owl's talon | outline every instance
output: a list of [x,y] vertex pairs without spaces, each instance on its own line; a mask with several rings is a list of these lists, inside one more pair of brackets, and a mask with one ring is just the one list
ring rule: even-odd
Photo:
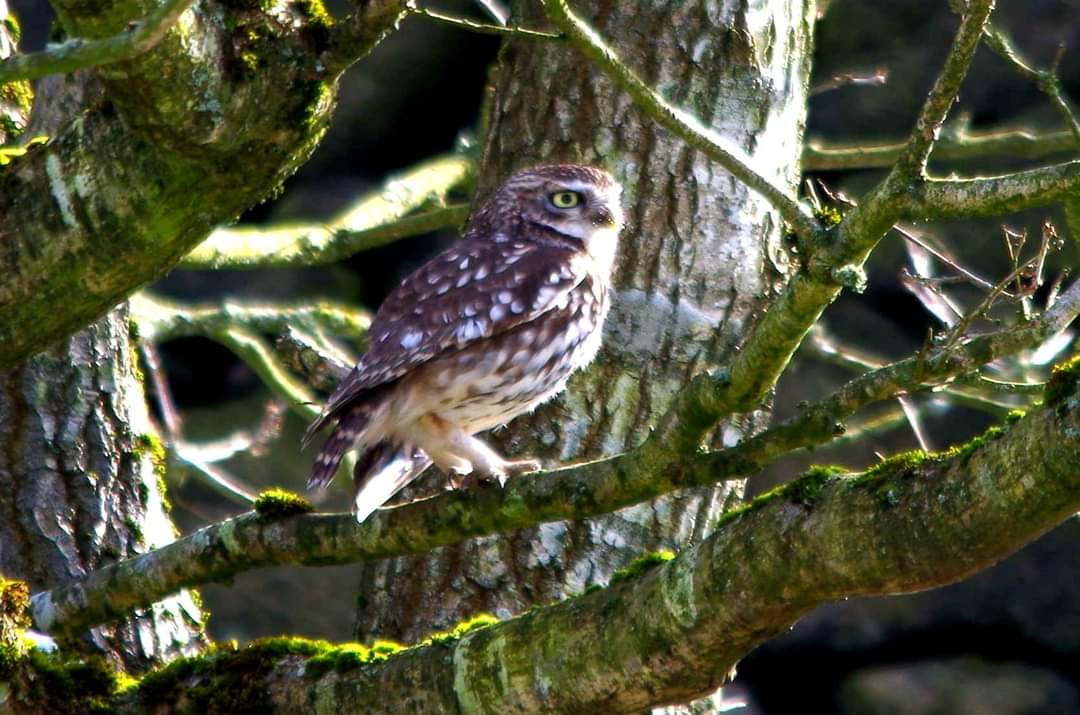
[[542,468],[541,461],[533,459],[526,459],[506,462],[503,466],[507,473],[513,475],[525,474],[540,471]]

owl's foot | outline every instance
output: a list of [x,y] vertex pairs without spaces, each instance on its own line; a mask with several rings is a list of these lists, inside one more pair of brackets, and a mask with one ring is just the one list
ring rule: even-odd
[[459,477],[457,488],[473,488],[481,483],[488,482],[497,482],[500,487],[504,487],[510,476],[539,471],[541,467],[539,460],[527,459],[511,461],[499,460],[498,462],[485,464],[482,469],[479,465],[468,474]]

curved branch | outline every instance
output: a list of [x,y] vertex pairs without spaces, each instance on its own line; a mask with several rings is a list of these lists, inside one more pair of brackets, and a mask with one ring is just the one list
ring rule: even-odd
[[897,162],[894,172],[906,178],[923,174],[929,157],[942,126],[958,94],[962,83],[967,74],[994,7],[994,0],[971,0],[967,6],[944,66],[936,78],[933,86],[919,114],[907,143]]
[[[323,133],[333,107],[334,79],[311,49],[306,25],[282,2],[266,12],[285,14],[287,21],[268,24],[253,48],[238,42],[219,14],[237,10],[204,3],[190,9],[200,16],[181,32],[167,33],[157,47],[121,65],[107,65],[98,70],[108,101],[86,108],[46,145],[36,147],[0,170],[0,369],[12,365],[81,328],[138,289],[163,274],[217,225],[229,220],[265,196],[309,156]],[[57,10],[71,33],[88,36],[110,30],[96,15],[98,3],[56,0]],[[206,47],[258,52],[259,71],[240,75],[221,70],[228,62]],[[381,38],[397,18],[391,13],[374,15],[387,24],[367,29]],[[111,3],[114,13],[123,9],[124,3]]]
[[167,0],[141,20],[134,23],[123,32],[112,37],[89,41],[77,38],[71,39],[56,47],[37,53],[18,55],[0,61],[0,85],[17,80],[32,80],[52,74],[64,73],[134,58],[156,46],[184,12],[188,9],[194,0]]
[[909,191],[897,198],[897,206],[903,219],[939,219],[992,217],[1067,200],[1080,190],[1080,160],[998,176],[963,179],[929,179],[912,186]]

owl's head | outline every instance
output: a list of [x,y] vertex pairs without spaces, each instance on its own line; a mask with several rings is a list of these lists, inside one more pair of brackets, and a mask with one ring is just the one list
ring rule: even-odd
[[477,216],[481,223],[487,223],[486,229],[497,231],[517,229],[546,228],[564,236],[582,241],[588,246],[598,243],[613,245],[623,222],[623,214],[620,200],[622,188],[610,174],[595,167],[571,164],[556,164],[539,166],[516,173],[493,194]]
[[622,224],[623,214],[620,202],[622,188],[609,173],[594,167],[570,164],[561,164],[535,167],[515,174],[503,185],[521,209],[521,219],[586,242],[599,232],[606,234],[617,234]]

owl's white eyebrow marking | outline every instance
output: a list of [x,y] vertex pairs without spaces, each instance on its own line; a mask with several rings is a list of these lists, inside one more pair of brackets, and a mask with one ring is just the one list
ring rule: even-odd
[[583,193],[590,192],[594,185],[589,183],[573,180],[560,182],[562,187],[569,190]]

